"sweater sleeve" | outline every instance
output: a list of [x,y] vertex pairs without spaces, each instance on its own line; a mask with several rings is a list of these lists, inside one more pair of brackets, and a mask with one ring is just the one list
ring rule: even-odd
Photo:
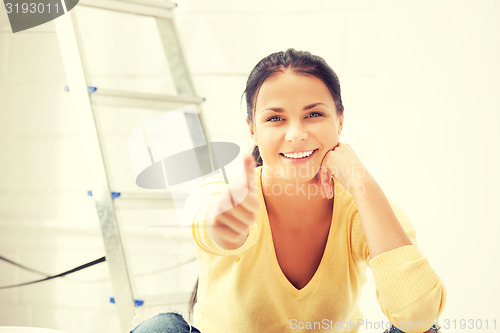
[[400,247],[381,254],[373,258],[369,256],[367,244],[359,214],[355,211],[353,230],[353,246],[356,256],[367,261],[372,271],[376,287],[377,300],[383,312],[392,324],[407,333],[425,332],[437,319],[444,309],[446,297],[446,290],[444,284],[417,247],[415,230],[402,210],[390,201],[391,206],[400,223],[413,244]]
[[[258,234],[257,223],[252,224],[249,230],[249,234],[245,242],[239,248],[230,250],[222,248],[213,241],[208,232],[208,219],[213,212],[211,212],[212,205],[217,198],[227,192],[227,184],[221,183],[213,183],[201,187],[190,195],[185,205],[189,210],[185,217],[192,225],[192,235],[194,240],[198,247],[209,254],[225,256],[234,255],[239,255],[256,243]],[[231,202],[228,194],[227,203]]]

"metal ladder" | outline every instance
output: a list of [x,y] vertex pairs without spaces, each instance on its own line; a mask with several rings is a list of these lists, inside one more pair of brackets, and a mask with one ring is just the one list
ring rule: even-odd
[[[95,106],[111,106],[125,108],[138,108],[162,110],[171,110],[188,105],[195,104],[200,117],[203,98],[197,97],[179,41],[174,20],[173,10],[176,5],[166,0],[81,0],[74,9],[54,21],[69,88],[69,92],[83,145],[84,155],[87,165],[95,204],[104,242],[116,306],[122,331],[130,329],[135,312],[135,301],[133,283],[127,262],[127,258],[120,230],[120,226],[110,188],[110,175],[103,149],[103,133],[100,132],[95,113]],[[137,15],[152,17],[156,20],[170,72],[177,91],[177,95],[166,95],[121,91],[98,88],[95,92],[89,93],[88,88],[90,80],[87,70],[81,37],[75,12],[79,6],[85,6]],[[165,205],[169,195],[149,195],[150,202],[160,198]]]

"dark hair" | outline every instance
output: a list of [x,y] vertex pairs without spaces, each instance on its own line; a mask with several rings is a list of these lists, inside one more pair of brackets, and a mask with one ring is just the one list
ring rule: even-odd
[[[253,69],[249,75],[244,93],[246,98],[247,112],[247,116],[250,124],[253,124],[253,119],[257,97],[261,87],[265,80],[276,73],[283,72],[287,69],[289,69],[296,73],[316,77],[322,80],[330,91],[335,103],[338,115],[343,115],[343,107],[339,80],[336,74],[323,58],[312,54],[306,51],[300,51],[290,48],[289,50],[274,53],[262,59]],[[258,166],[263,165],[258,146],[253,147],[253,156]]]
[[[254,67],[249,76],[246,84],[246,88],[243,94],[246,98],[247,112],[248,121],[252,124],[255,108],[255,104],[260,89],[265,80],[269,77],[275,74],[289,69],[296,73],[308,76],[313,76],[322,80],[330,91],[335,103],[338,115],[343,115],[343,103],[342,105],[340,86],[339,80],[336,74],[323,58],[312,54],[306,51],[298,51],[294,49],[287,49],[289,50],[274,53],[264,58]],[[193,290],[188,307],[189,319],[191,319],[193,309],[197,299],[198,279]],[[256,145],[253,149],[253,156],[258,167],[262,165],[262,159],[258,148]]]
[[197,296],[199,280],[199,275],[192,290],[192,291],[188,305],[188,319],[191,323],[192,321],[192,316],[195,304],[197,303]]

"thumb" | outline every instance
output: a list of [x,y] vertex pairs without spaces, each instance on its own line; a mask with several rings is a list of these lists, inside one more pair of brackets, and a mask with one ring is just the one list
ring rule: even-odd
[[255,171],[256,167],[256,163],[252,155],[248,154],[247,153],[244,157],[244,165],[246,177],[246,185],[247,183],[249,193],[254,193],[256,190]]

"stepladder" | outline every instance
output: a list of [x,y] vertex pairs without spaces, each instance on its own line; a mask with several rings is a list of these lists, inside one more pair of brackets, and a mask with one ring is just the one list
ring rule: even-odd
[[[133,178],[128,167],[121,168],[120,164],[126,166],[126,153],[120,155],[117,151],[125,152],[127,146],[111,150],[109,136],[127,136],[131,129],[160,113],[178,109],[188,105],[194,105],[202,121],[201,106],[203,98],[197,96],[178,35],[174,19],[175,5],[167,1],[153,0],[83,0],[72,10],[54,21],[56,29],[74,115],[77,124],[90,181],[91,191],[103,237],[113,292],[113,296],[122,332],[130,329],[134,318],[137,295],[120,216],[117,212],[123,205],[133,208],[158,205],[165,209],[172,208],[171,198],[167,192],[140,192],[132,185],[119,186],[124,183],[131,183]],[[135,52],[150,52],[162,55],[165,60],[161,74],[148,82],[132,85],[126,75],[117,80],[112,74],[95,79],[92,65],[101,66],[101,73],[106,70],[106,65],[117,61],[127,65],[127,58],[132,58],[130,63],[141,68],[141,64],[133,64]],[[113,40],[127,43],[130,33],[137,34],[134,22],[145,20],[139,27],[145,32],[151,31],[151,35],[137,45],[131,42],[126,51],[113,55],[112,46]],[[112,22],[106,26],[96,24],[97,19],[88,19],[89,15],[98,15],[105,20],[112,18],[122,20],[131,16],[131,23],[117,29]],[[192,141],[199,140],[199,129],[192,130]],[[86,47],[89,37],[93,42],[93,47]],[[170,295],[174,298],[183,299],[184,295]],[[120,203],[112,193],[119,193]],[[143,51],[151,47],[154,51]],[[81,19],[87,15],[87,20]]]

